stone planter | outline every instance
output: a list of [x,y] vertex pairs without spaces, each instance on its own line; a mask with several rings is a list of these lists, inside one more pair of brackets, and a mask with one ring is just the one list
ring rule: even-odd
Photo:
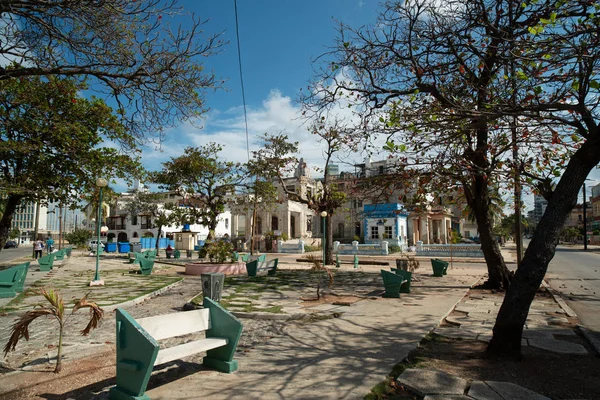
[[207,273],[214,272],[222,273],[225,275],[246,275],[246,263],[242,262],[235,262],[231,263],[189,263],[185,265],[185,275],[199,275]]

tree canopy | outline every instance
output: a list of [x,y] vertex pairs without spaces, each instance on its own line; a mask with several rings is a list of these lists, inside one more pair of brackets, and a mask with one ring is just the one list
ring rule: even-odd
[[8,80],[0,80],[0,188],[6,197],[5,210],[0,223],[0,244],[4,244],[16,208],[22,200],[43,201],[56,201],[66,204],[78,202],[80,194],[94,190],[96,178],[100,176],[110,178],[117,177],[126,178],[136,174],[141,169],[135,154],[120,151],[121,146],[135,150],[135,143],[129,133],[103,101],[97,98],[85,99],[77,94],[86,87],[69,79],[33,77],[22,77]]
[[102,93],[116,101],[120,116],[126,117],[128,129],[138,138],[148,136],[152,131],[162,136],[162,128],[197,115],[206,109],[204,98],[205,91],[219,86],[213,74],[203,68],[203,58],[214,54],[223,44],[218,34],[203,34],[204,21],[193,15],[188,15],[178,4],[178,0],[148,0],[142,1],[120,0],[89,1],[85,0],[65,1],[32,0],[28,1],[0,0],[0,58],[16,62],[19,68],[0,68],[0,80],[38,76],[72,77],[89,83],[92,90]]
[[217,226],[219,214],[223,212],[230,196],[235,192],[235,188],[243,179],[239,164],[223,160],[219,153],[223,150],[222,146],[215,143],[210,143],[204,146],[186,148],[183,155],[173,158],[167,162],[163,163],[163,169],[152,174],[152,180],[164,189],[174,191],[183,197],[183,201],[174,213],[174,217],[180,225],[199,223],[209,228],[209,232],[214,232]]

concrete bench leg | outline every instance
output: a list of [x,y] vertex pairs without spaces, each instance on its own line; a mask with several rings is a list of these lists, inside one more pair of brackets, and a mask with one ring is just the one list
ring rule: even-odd
[[143,334],[140,326],[125,310],[116,309],[116,329],[117,333],[116,350],[117,355],[116,368],[116,386],[110,389],[110,400],[143,400],[150,399],[145,393],[159,349],[159,345],[152,337]]
[[203,303],[204,308],[210,309],[211,329],[206,331],[206,337],[209,338],[213,337],[224,338],[228,339],[228,344],[224,346],[207,351],[207,356],[203,358],[203,364],[207,366],[223,372],[230,373],[238,370],[238,361],[233,359],[239,339],[242,333],[242,326],[241,322],[212,299],[205,297]]

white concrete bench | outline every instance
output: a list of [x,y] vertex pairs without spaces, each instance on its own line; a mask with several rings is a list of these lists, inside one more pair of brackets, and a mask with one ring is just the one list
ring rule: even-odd
[[[204,309],[154,316],[136,320],[122,309],[117,309],[116,319],[117,323],[117,373],[116,386],[110,389],[110,399],[136,399],[143,396],[154,366],[181,359],[202,352],[208,352],[203,359],[203,365],[228,373],[234,372],[238,368],[237,360],[232,360],[242,331],[242,325],[236,318],[211,299],[204,298]],[[205,338],[161,349],[158,341],[179,336],[205,332]]]

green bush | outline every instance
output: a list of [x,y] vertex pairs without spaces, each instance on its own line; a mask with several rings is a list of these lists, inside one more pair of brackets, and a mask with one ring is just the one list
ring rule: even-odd
[[65,239],[71,244],[78,246],[82,246],[86,245],[87,241],[92,237],[92,232],[88,230],[82,229],[76,229],[72,232],[65,234]]
[[306,253],[307,252],[320,251],[322,249],[319,245],[318,247],[316,246],[305,245],[304,248]]
[[223,240],[218,240],[204,245],[202,249],[205,249],[206,253],[211,262],[224,263],[230,256],[233,251],[233,245],[231,242]]
[[388,250],[390,254],[397,253],[401,252],[401,247],[396,245],[390,245],[388,248]]

